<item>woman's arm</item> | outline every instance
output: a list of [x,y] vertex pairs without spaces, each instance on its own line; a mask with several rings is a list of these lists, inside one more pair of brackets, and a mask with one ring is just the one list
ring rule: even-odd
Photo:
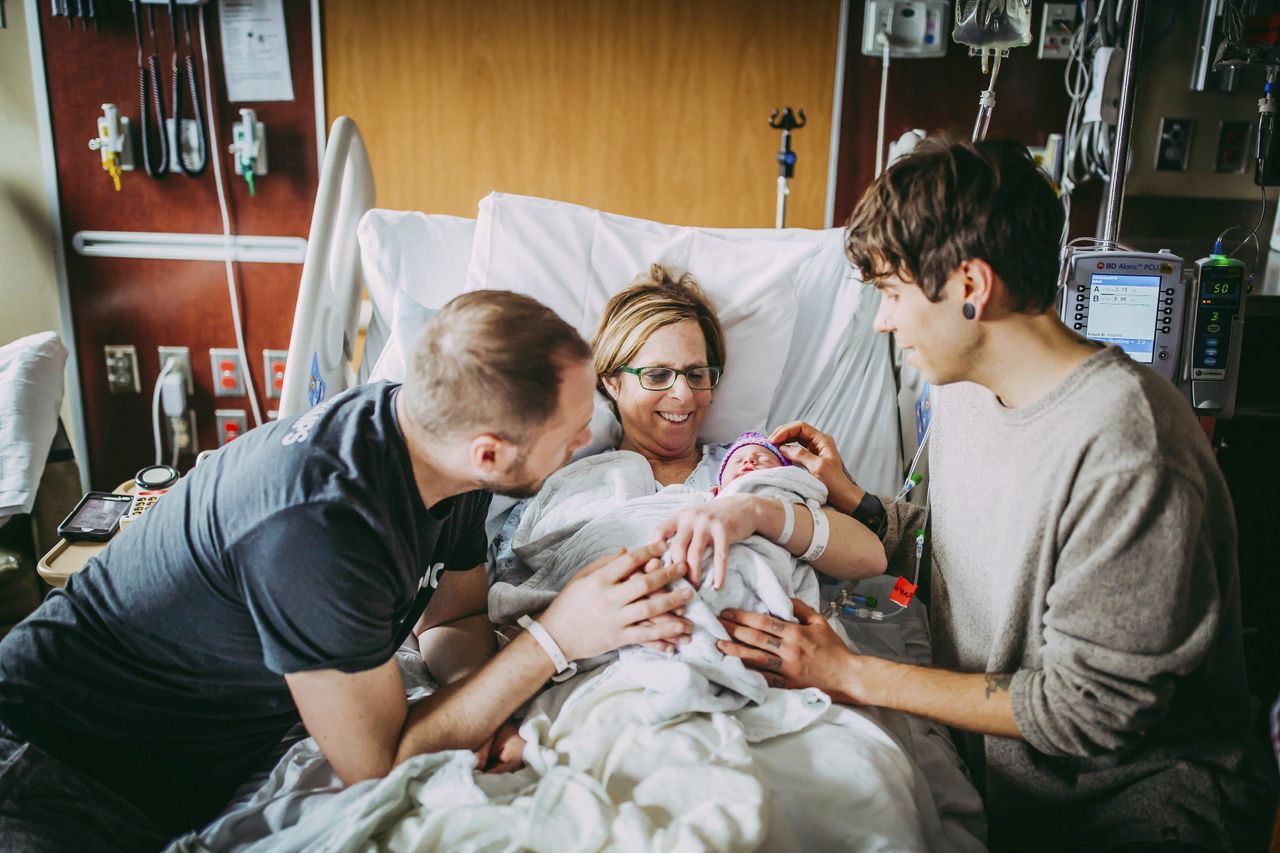
[[[706,548],[712,548],[711,576],[715,588],[722,588],[726,574],[728,546],[758,533],[774,541],[782,534],[786,514],[779,500],[752,495],[723,495],[706,504],[686,509],[674,516],[659,532],[658,537],[668,541],[668,554],[672,560],[689,564],[689,580],[696,585],[702,581]],[[877,536],[861,524],[833,509],[823,507],[822,513],[829,525],[828,543],[821,556],[811,560],[812,566],[831,576],[849,579],[863,578],[883,573],[886,566],[885,552]],[[806,504],[796,504],[794,508],[795,519],[793,532],[785,547],[794,556],[804,556],[813,541],[814,520]]]

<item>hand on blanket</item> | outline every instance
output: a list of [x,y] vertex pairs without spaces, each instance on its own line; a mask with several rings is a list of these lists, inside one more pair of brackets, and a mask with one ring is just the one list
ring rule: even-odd
[[721,589],[725,581],[729,546],[756,533],[758,528],[757,511],[766,499],[751,495],[725,495],[707,503],[682,510],[657,532],[658,537],[667,541],[667,552],[673,561],[687,562],[689,569],[689,580],[696,588],[701,586],[706,548],[712,548],[712,581],[714,589]]
[[719,641],[716,646],[722,653],[740,658],[750,668],[760,671],[770,686],[786,688],[817,687],[838,700],[853,701],[845,687],[848,657],[852,654],[822,615],[798,599],[791,599],[799,623],[785,622],[769,614],[727,609],[720,614],[720,621],[735,642]]
[[475,751],[477,758],[477,767],[484,773],[504,773],[513,772],[523,766],[523,750],[526,742],[518,733],[518,727],[514,721],[508,718],[490,738]]
[[628,645],[660,642],[675,643],[692,633],[692,623],[672,613],[692,599],[693,590],[664,591],[667,585],[687,573],[683,562],[664,566],[656,561],[667,548],[659,541],[637,549],[623,550],[599,559],[580,571],[563,589],[539,619],[570,661],[590,658]]
[[828,504],[843,513],[850,514],[857,508],[865,493],[850,477],[844,466],[834,438],[801,421],[795,421],[779,427],[771,434],[770,439],[791,462],[803,468],[816,477],[828,488]]

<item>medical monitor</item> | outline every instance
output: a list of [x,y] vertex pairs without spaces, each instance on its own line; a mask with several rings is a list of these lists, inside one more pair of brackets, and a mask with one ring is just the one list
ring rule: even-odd
[[1092,274],[1090,286],[1090,308],[1085,336],[1092,340],[1118,345],[1134,360],[1146,364],[1153,363],[1160,294],[1160,277],[1143,275]]
[[1182,259],[1164,251],[1152,253],[1111,250],[1085,250],[1070,253],[1064,271],[1064,289],[1060,311],[1063,322],[1088,339],[1121,347],[1135,362],[1147,365],[1175,383],[1179,381],[1179,358],[1182,346],[1186,294],[1182,281]]

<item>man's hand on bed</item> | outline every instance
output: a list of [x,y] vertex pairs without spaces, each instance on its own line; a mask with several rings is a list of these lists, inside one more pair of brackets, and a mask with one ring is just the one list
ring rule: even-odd
[[657,536],[667,542],[666,551],[672,561],[686,562],[689,568],[689,580],[696,587],[700,587],[705,571],[705,557],[707,549],[711,549],[711,576],[714,589],[723,588],[727,571],[728,547],[756,533],[759,528],[759,514],[763,506],[776,507],[778,502],[751,495],[723,495],[703,505],[683,509],[657,531]]
[[735,642],[719,641],[716,646],[722,653],[740,658],[750,668],[761,672],[770,686],[785,688],[817,687],[839,701],[855,702],[846,687],[847,663],[852,654],[821,614],[799,600],[792,599],[798,623],[786,622],[771,615],[730,609],[720,613],[720,621]]
[[834,438],[801,421],[796,421],[777,427],[769,438],[793,464],[800,466],[819,479],[828,489],[828,504],[845,515],[851,514],[857,508],[866,492],[852,480],[845,468]]
[[683,562],[662,566],[659,559],[667,546],[660,542],[636,549],[623,550],[595,561],[582,570],[562,590],[538,620],[557,642],[567,659],[576,660],[594,657],[627,645],[661,642],[680,643],[692,633],[692,624],[674,613],[687,604],[694,592],[689,588],[670,592],[663,588],[687,573]]

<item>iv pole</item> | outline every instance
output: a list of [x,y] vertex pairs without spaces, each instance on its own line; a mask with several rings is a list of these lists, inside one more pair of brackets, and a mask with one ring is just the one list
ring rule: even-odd
[[777,202],[775,228],[780,229],[785,227],[786,214],[790,180],[793,178],[797,154],[791,149],[791,132],[806,126],[806,117],[802,108],[796,114],[789,106],[783,109],[780,118],[778,109],[773,111],[769,120],[770,127],[782,131],[781,147],[775,158],[779,167],[777,182]]
[[1113,159],[1106,201],[1102,213],[1101,244],[1103,248],[1115,248],[1117,244],[1128,160],[1137,74],[1137,62],[1141,46],[1142,30],[1145,13],[1145,0],[1132,0],[1113,151]]

